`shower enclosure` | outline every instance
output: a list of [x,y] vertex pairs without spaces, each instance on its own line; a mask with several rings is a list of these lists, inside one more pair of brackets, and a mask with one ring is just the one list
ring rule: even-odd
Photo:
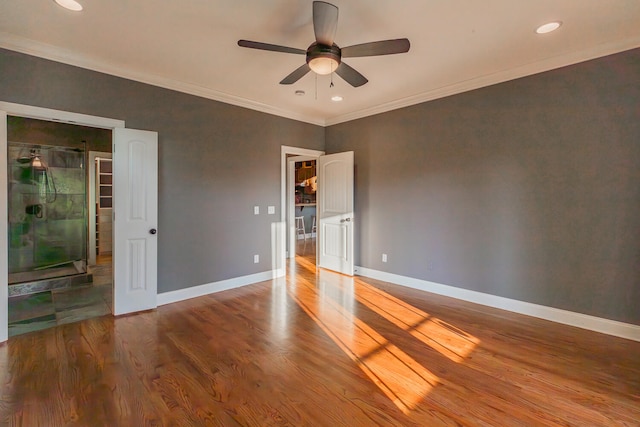
[[87,218],[85,154],[84,144],[78,147],[50,146],[8,142],[8,194],[9,244],[8,256],[10,295],[33,292],[37,289],[27,289],[27,292],[11,291],[12,287],[17,288],[37,283],[49,288],[65,286],[60,283],[52,287],[50,279],[76,275],[87,275]]

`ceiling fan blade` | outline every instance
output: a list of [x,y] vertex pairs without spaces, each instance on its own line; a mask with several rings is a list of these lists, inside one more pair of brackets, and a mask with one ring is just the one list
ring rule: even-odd
[[321,1],[313,1],[313,23],[315,35],[317,43],[329,46],[333,45],[335,35],[337,27],[338,17],[338,8],[334,5]]
[[305,63],[287,76],[279,83],[287,86],[296,82],[305,75],[311,70],[309,66]]
[[348,83],[354,87],[359,87],[367,83],[368,81],[364,76],[354,69],[342,61],[336,70],[337,74]]
[[404,53],[410,50],[410,43],[408,39],[402,38],[403,39],[398,39],[372,42],[349,46],[341,49],[341,57],[358,57],[373,56]]
[[306,54],[306,50],[277,45],[258,42],[245,40],[239,40],[238,45],[242,47],[271,51],[287,53],[298,54]]

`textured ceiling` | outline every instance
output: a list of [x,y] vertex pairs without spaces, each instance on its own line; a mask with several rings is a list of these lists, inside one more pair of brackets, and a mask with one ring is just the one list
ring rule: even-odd
[[[239,38],[306,49],[314,40],[311,0],[185,0],[178,2],[150,0],[82,0],[84,11],[77,13],[63,9],[50,0],[0,1],[0,47],[14,50],[320,125],[329,125],[571,64],[640,46],[640,0],[544,0],[530,1],[496,0],[475,1],[463,0],[432,1],[416,0],[333,0],[340,10],[336,42],[341,47],[372,41],[405,37],[411,40],[411,50],[406,54],[344,60],[369,79],[369,84],[354,89],[337,76],[333,77],[334,87],[330,87],[330,76],[320,76],[310,73],[291,86],[280,85],[279,81],[304,62],[304,56],[241,48],[236,44]],[[539,24],[558,19],[564,23],[558,31],[539,36],[534,30]],[[329,100],[334,93],[345,97],[340,104]],[[295,90],[304,90],[305,96],[295,96]]]

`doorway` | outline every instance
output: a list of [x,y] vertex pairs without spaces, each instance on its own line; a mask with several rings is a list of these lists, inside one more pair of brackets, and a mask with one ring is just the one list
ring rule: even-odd
[[317,183],[316,196],[317,228],[315,266],[332,270],[350,276],[354,275],[354,197],[354,151],[326,155],[319,151],[282,146],[281,153],[281,217],[286,226],[279,238],[287,244],[282,246],[279,259],[295,258],[296,239],[295,210],[295,186],[294,179],[296,155],[312,157],[316,162],[315,168]]
[[[158,132],[125,128],[125,122],[121,120],[0,101],[0,152],[7,152],[7,116],[25,117],[108,130],[112,131],[113,165],[114,210],[121,209],[124,215],[124,220],[113,223],[113,298],[112,315],[121,315],[155,308],[157,304],[157,214],[158,188],[157,184],[158,162]],[[8,201],[7,162],[0,161],[0,277],[3,281],[0,286],[0,343],[8,340],[8,287],[5,282],[8,275],[8,226],[7,209]]]
[[[297,252],[301,253],[304,248],[304,239],[300,242],[298,242],[296,230],[296,212],[300,210],[301,206],[296,207],[295,189],[296,185],[295,166],[296,161],[314,161],[319,157],[324,154],[324,151],[314,150],[288,146],[281,146],[281,222],[285,224],[283,236],[280,237],[286,244],[282,246],[283,250],[281,254],[281,259],[294,259]],[[312,260],[315,265],[315,245],[317,238],[313,242],[307,241],[307,249],[313,244],[313,255],[308,255]],[[305,222],[305,231],[308,225]],[[311,222],[308,227],[311,231]],[[283,270],[280,274],[285,274]],[[301,197],[301,201],[305,200]]]
[[[111,131],[125,127],[125,121],[112,119],[33,106],[0,101],[0,152],[7,152],[7,124],[8,116],[31,118],[53,122],[57,122],[103,129],[107,129]],[[0,343],[8,340],[8,288],[7,284],[8,274],[8,220],[8,174],[6,161],[0,161],[0,278],[2,278],[0,289]],[[114,296],[118,296],[118,283],[114,282],[113,290]],[[113,309],[117,309],[117,305],[114,298]],[[113,264],[118,264],[118,259],[114,258]],[[113,142],[117,140],[114,133]]]
[[[96,218],[91,203],[102,189],[93,184],[97,181],[91,174],[95,171],[89,155],[91,149],[111,150],[112,130],[13,116],[7,116],[8,241],[8,337],[111,313],[113,296],[112,263],[110,252],[105,253],[96,261],[95,253],[91,252],[89,243],[95,243],[96,234],[88,223]],[[111,195],[110,183],[107,193]]]
[[289,189],[288,194],[292,203],[289,203],[289,216],[293,219],[295,232],[290,238],[292,251],[292,255],[296,257],[303,257],[309,262],[316,264],[317,230],[316,203],[317,184],[316,165],[316,158],[305,156],[290,156],[288,160],[288,183]]

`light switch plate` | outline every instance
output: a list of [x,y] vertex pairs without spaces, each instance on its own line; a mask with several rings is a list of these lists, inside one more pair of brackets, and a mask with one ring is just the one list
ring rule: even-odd
[[275,214],[275,206],[268,206],[268,214]]
[[259,215],[259,206],[254,206],[254,215]]

